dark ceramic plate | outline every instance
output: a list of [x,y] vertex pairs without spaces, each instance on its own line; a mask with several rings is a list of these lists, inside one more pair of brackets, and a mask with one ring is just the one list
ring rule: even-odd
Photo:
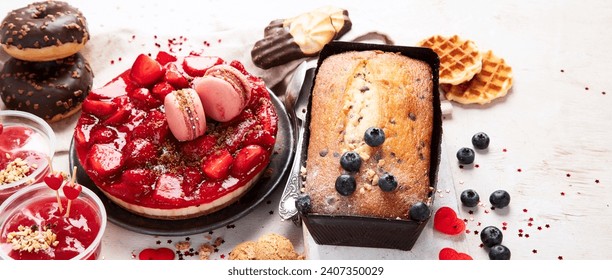
[[267,173],[272,175],[268,177],[263,177],[245,194],[236,202],[216,212],[200,217],[182,220],[161,220],[142,217],[125,210],[106,197],[91,180],[82,167],[78,159],[73,142],[70,148],[70,166],[78,166],[77,181],[97,194],[105,205],[108,216],[108,220],[122,227],[136,232],[153,235],[174,236],[190,235],[205,232],[225,226],[241,218],[251,212],[255,207],[269,196],[277,186],[281,185],[286,179],[285,172],[290,165],[294,147],[293,130],[284,107],[275,95],[271,93],[271,98],[279,117],[278,126],[277,141],[268,168],[273,172]]

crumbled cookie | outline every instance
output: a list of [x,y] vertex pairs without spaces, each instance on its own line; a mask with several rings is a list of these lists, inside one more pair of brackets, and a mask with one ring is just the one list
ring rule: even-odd
[[215,248],[211,245],[208,243],[204,243],[206,244],[201,245],[198,251],[198,255],[200,260],[208,260],[210,256],[214,251]]
[[229,259],[232,260],[256,260],[255,250],[255,246],[256,242],[252,241],[247,241],[237,245],[229,254]]

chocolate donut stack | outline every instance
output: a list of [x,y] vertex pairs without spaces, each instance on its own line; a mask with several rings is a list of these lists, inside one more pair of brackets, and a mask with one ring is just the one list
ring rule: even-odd
[[58,1],[46,1],[29,4],[25,7],[9,12],[0,25],[0,43],[5,51],[12,57],[5,62],[3,69],[0,72],[0,96],[7,109],[26,111],[35,114],[50,123],[58,121],[72,115],[80,110],[82,102],[90,91],[93,83],[93,73],[87,61],[80,52],[84,45],[89,39],[89,34],[85,18],[80,11],[64,2]]

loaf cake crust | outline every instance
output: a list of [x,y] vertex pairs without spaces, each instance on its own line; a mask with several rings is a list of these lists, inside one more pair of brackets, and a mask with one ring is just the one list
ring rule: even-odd
[[[330,215],[371,217],[393,219],[408,219],[409,208],[416,202],[428,202],[432,189],[430,178],[431,144],[434,118],[432,69],[427,63],[395,53],[379,51],[350,51],[327,57],[319,67],[312,92],[309,135],[304,192],[310,196],[312,203],[312,213]],[[340,166],[340,156],[346,151],[355,151],[361,156],[362,164],[358,172],[353,173],[357,184],[357,190],[349,196],[342,196],[335,189],[336,178],[342,174],[350,174]],[[364,140],[364,132],[370,127],[382,128],[387,138],[380,147],[369,147]],[[377,186],[378,178],[385,173],[393,174],[399,185],[394,191],[384,192]]]

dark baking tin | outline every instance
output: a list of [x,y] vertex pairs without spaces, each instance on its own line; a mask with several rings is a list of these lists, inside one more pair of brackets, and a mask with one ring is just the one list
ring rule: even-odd
[[[428,221],[418,222],[410,220],[385,219],[354,216],[336,216],[307,213],[298,213],[317,244],[365,247],[387,248],[405,250],[411,250]],[[332,55],[350,51],[376,50],[399,53],[405,56],[428,63],[432,70],[433,82],[433,91],[434,125],[432,133],[430,171],[429,175],[430,185],[435,188],[437,184],[437,177],[441,153],[442,127],[442,115],[440,107],[440,99],[438,91],[439,79],[439,56],[429,48],[411,47],[334,41],[326,45],[321,52],[315,76],[322,62],[328,57]],[[307,115],[304,147],[298,147],[304,150],[302,162],[305,167],[310,129],[310,104],[312,100],[311,94]],[[433,190],[430,194],[430,208],[433,204]],[[312,92],[313,82],[312,84],[309,92]]]

